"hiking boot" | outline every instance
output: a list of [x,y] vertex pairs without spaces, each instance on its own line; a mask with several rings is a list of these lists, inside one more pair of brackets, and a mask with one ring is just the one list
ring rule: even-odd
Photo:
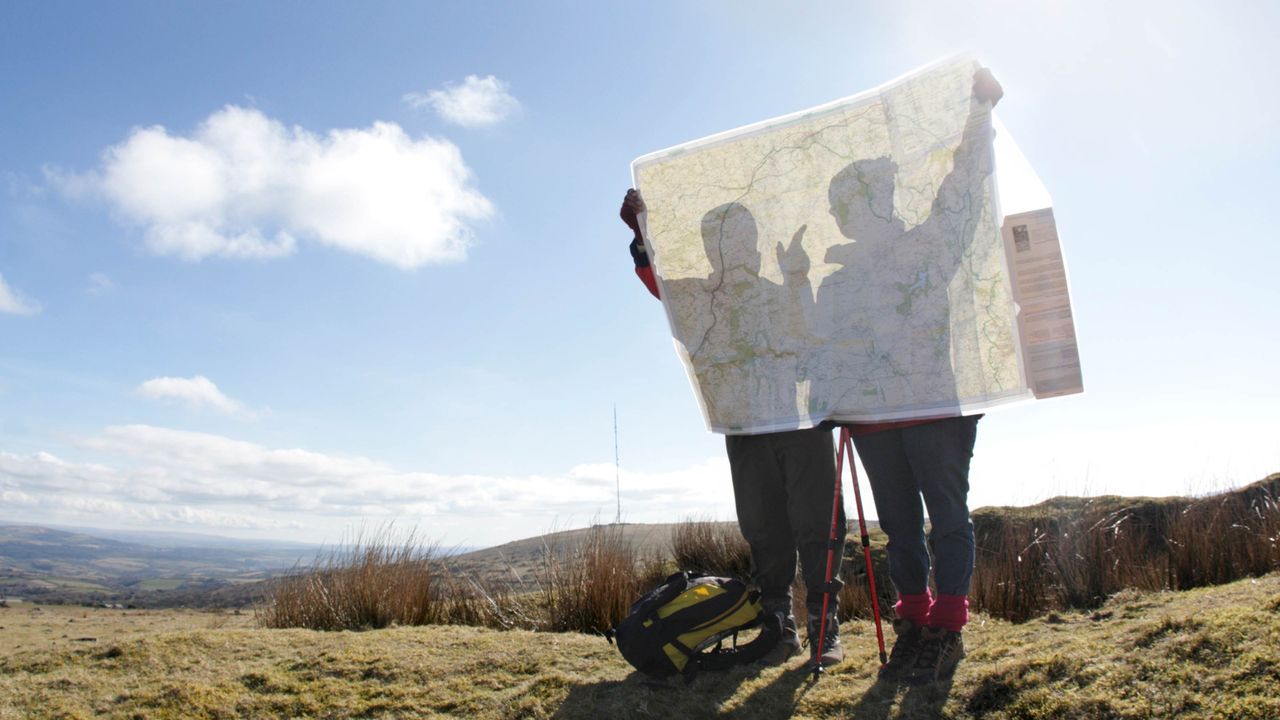
[[810,620],[808,627],[808,642],[810,649],[810,663],[815,664],[820,663],[824,667],[834,665],[842,661],[844,656],[842,647],[838,632],[838,624],[837,619],[833,616],[828,618],[823,638],[821,656],[818,658],[818,641],[821,630],[819,620]]
[[921,629],[920,645],[916,655],[915,661],[902,677],[910,685],[923,685],[949,678],[954,672],[958,663],[965,655],[965,649],[960,632],[947,630],[939,627],[927,626]]
[[758,661],[762,664],[770,666],[781,665],[801,651],[801,643],[797,630],[794,618],[781,612],[774,613],[779,619],[782,629],[782,634],[778,643]]
[[878,677],[887,680],[897,680],[902,678],[915,664],[922,642],[922,626],[910,620],[900,618],[892,620],[892,625],[896,638],[887,663],[879,669]]

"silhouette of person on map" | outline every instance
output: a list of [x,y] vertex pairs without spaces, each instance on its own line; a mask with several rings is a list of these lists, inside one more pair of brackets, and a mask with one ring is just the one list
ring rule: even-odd
[[[705,323],[698,339],[687,348],[693,368],[704,390],[711,417],[732,426],[737,420],[755,417],[777,417],[788,423],[797,417],[796,384],[806,343],[795,335],[805,328],[788,296],[794,290],[760,275],[762,260],[757,223],[748,208],[733,201],[709,210],[702,218],[701,231],[706,258],[713,271],[708,277],[665,281],[666,291],[691,307],[701,306],[692,316]],[[799,279],[807,287],[807,276],[793,272],[785,276],[787,280]],[[777,250],[781,258],[784,249],[780,243]],[[798,247],[800,232],[792,241]]]
[[853,242],[830,247],[824,260],[842,266],[820,286],[815,313],[832,323],[843,350],[823,356],[822,361],[839,378],[831,385],[814,389],[814,397],[830,407],[856,407],[863,404],[930,411],[939,416],[958,413],[956,384],[952,364],[952,303],[948,290],[974,238],[984,197],[984,183],[991,173],[989,107],[973,97],[969,116],[953,160],[953,168],[938,187],[928,218],[911,229],[895,211],[894,197],[898,166],[888,157],[855,160],[835,175],[828,185],[829,209],[842,235]]

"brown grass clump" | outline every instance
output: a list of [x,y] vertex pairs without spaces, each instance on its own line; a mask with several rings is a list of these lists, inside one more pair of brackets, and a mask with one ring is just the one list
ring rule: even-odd
[[711,575],[731,577],[749,581],[751,574],[750,549],[736,523],[715,522],[704,518],[689,517],[672,528],[670,542],[673,561],[679,569],[700,572]]
[[648,582],[657,583],[660,578],[662,562],[655,560],[642,560],[616,527],[596,525],[580,545],[567,549],[547,549],[542,579],[544,603],[547,615],[547,630],[604,633],[625,617],[632,603],[649,588]]
[[258,620],[263,627],[279,628],[298,627],[316,630],[363,630],[397,625],[462,624],[504,628],[529,625],[525,610],[509,593],[487,589],[472,579],[452,575],[437,544],[420,541],[412,532],[400,540],[389,527],[370,535],[358,534],[352,543],[334,549],[304,570],[297,571],[276,581],[268,592],[265,603],[258,609]]
[[[641,556],[622,526],[597,525],[582,534],[553,534],[557,542],[544,541],[542,565],[533,588],[457,572],[435,546],[414,540],[396,541],[387,530],[364,538],[275,583],[258,617],[266,627],[302,627],[325,630],[382,628],[391,625],[454,624],[600,633],[624,618],[632,603],[677,568],[750,580],[750,551],[736,524],[690,518],[671,528],[671,558]],[[1280,568],[1280,473],[1242,489],[1204,498],[1056,498],[1029,508],[984,508],[973,513],[978,558],[971,601],[975,610],[1019,622],[1056,610],[1093,609],[1121,590],[1179,590],[1259,576]],[[840,619],[869,616],[872,605],[861,547],[855,537],[847,546],[841,574]],[[893,599],[882,532],[871,530],[870,543],[881,609],[887,616]],[[804,588],[797,582],[794,591],[796,617],[803,620]]]
[[1280,567],[1280,473],[1236,491],[1206,498],[1191,503],[1174,516],[1169,523],[1169,544],[1168,575],[1170,589],[1185,589],[1229,582],[1242,577],[1257,577]]
[[416,625],[441,622],[446,601],[446,583],[442,566],[435,556],[436,546],[419,542],[413,535],[398,543],[388,528],[370,536],[358,535],[350,545],[332,550],[311,567],[278,580],[269,592],[266,603],[259,611],[259,619],[264,626],[273,628],[302,627],[319,630],[383,628],[393,624]]
[[978,555],[972,596],[975,607],[1002,618],[1022,621],[1055,609],[1095,608],[1108,597],[1128,587],[1143,590],[1181,590],[1260,576],[1280,568],[1280,473],[1241,489],[1203,498],[1056,498],[1029,508],[985,508],[973,514]]

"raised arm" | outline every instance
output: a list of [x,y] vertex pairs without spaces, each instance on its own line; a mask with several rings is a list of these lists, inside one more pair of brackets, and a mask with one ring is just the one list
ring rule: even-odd
[[[973,204],[981,199],[983,184],[993,170],[991,151],[992,132],[991,127],[991,110],[1003,95],[1003,89],[989,69],[981,68],[974,75],[968,115],[961,140],[953,156],[953,168],[940,185],[933,204],[929,223],[951,228],[948,232],[957,242],[961,252],[972,242],[976,228],[973,218]],[[959,262],[958,254],[953,260]]]

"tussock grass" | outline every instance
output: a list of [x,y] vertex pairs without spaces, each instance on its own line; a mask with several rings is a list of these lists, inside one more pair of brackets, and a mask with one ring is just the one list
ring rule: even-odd
[[413,625],[444,622],[451,588],[432,544],[421,542],[411,534],[403,540],[396,539],[390,527],[371,535],[359,534],[351,544],[332,550],[304,572],[296,572],[275,582],[260,613],[260,620],[267,628],[304,627],[319,630],[384,628],[392,624]]
[[654,567],[661,567],[661,561],[643,562],[631,544],[626,542],[617,528],[597,524],[582,544],[567,551],[555,551],[548,548],[543,576],[544,593],[543,598],[547,615],[546,628],[555,631],[605,632],[623,619],[638,596],[650,588],[646,583],[652,581],[656,584]]
[[[676,568],[750,579],[750,551],[735,524],[688,518],[671,529],[669,558],[640,555],[619,525],[595,525],[574,543],[545,544],[533,592],[455,571],[432,544],[394,539],[389,530],[369,535],[317,562],[318,567],[277,581],[258,615],[265,626],[330,630],[382,628],[391,625],[464,624],[488,627],[601,633],[623,618],[632,603]],[[974,609],[1008,620],[1025,621],[1053,611],[1094,608],[1123,590],[1180,590],[1257,576],[1280,569],[1280,473],[1245,488],[1202,498],[1057,498],[1029,508],[984,508],[973,513],[978,557],[971,600]],[[848,544],[842,569],[841,619],[870,616],[872,606],[861,545],[855,536]],[[887,616],[893,599],[883,532],[870,530],[870,545],[881,609]],[[804,621],[804,588],[798,580],[793,587],[797,620]]]
[[658,557],[642,557],[615,526],[596,525],[577,543],[545,547],[535,592],[518,592],[508,584],[483,580],[480,576],[456,572],[435,544],[420,542],[412,533],[401,539],[388,528],[373,534],[365,534],[317,559],[313,566],[275,581],[257,612],[258,624],[270,628],[305,628],[315,630],[369,630],[401,625],[468,625],[501,629],[521,629],[602,633],[622,619],[638,596],[662,580],[671,569],[669,561]]
[[422,541],[411,532],[406,537],[398,537],[392,527],[375,532],[358,534],[350,544],[341,545],[320,558],[310,567],[274,581],[256,615],[261,625],[272,628],[302,627],[317,630],[357,630],[382,628],[394,625],[459,624],[507,628],[533,624],[519,599],[505,590],[487,588],[474,580],[451,573],[437,544]]
[[1280,569],[1280,473],[1243,488],[1202,498],[1056,498],[1029,508],[986,508],[973,512],[978,557],[972,598],[974,607],[1006,619],[1027,620],[1052,610],[1097,607],[1108,597],[1129,587],[1144,590],[1182,590],[1258,576]]
[[711,575],[723,576],[749,580],[751,573],[750,549],[736,523],[715,522],[705,518],[689,517],[672,528],[670,540],[672,558],[677,567],[683,570],[702,572]]

